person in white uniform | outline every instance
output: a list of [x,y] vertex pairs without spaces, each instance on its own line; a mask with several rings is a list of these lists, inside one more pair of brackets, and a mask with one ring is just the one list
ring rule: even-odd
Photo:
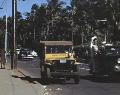
[[97,60],[96,56],[98,51],[97,38],[96,36],[95,36],[91,38],[90,51],[91,52],[90,55],[91,53],[90,58],[91,56],[90,63],[90,73],[94,73],[96,69],[96,60],[97,62],[96,58]]

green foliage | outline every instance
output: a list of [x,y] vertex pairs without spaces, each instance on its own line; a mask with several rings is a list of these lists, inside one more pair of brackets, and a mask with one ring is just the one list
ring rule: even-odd
[[[33,47],[33,43],[42,40],[73,40],[74,44],[77,45],[88,43],[93,35],[97,35],[98,36],[100,40],[98,41],[104,41],[105,35],[105,31],[107,31],[107,39],[108,41],[113,40],[120,40],[120,19],[119,21],[120,15],[120,4],[119,0],[71,0],[71,5],[67,6],[66,6],[64,2],[59,0],[46,0],[49,1],[45,4],[41,4],[40,6],[36,4],[33,4],[31,8],[31,12],[29,13],[27,12],[24,14],[26,18],[24,20],[21,13],[17,11],[17,15],[16,34],[16,38],[17,44],[19,44],[25,47],[29,47],[31,48]],[[10,35],[12,31],[12,18],[8,16],[8,33],[9,39],[12,39]],[[5,19],[3,18],[4,19],[0,19],[0,37],[2,34],[4,30],[5,32]],[[101,20],[107,20],[105,21],[99,21]]]

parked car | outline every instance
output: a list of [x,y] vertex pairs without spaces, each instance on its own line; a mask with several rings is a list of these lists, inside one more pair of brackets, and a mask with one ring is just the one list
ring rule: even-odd
[[18,55],[18,59],[34,59],[32,58],[37,57],[37,53],[34,51],[27,49],[21,49]]
[[120,46],[119,46],[113,45],[115,46],[105,46],[100,49],[99,47],[99,50],[96,54],[96,55],[92,57],[92,59],[90,63],[90,73],[96,75],[111,75],[109,76],[116,74],[120,74]]

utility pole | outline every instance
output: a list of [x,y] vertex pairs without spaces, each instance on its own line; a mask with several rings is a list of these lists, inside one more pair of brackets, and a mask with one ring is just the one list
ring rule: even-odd
[[17,0],[12,0],[12,22],[13,26],[12,31],[13,29],[12,33],[11,37],[12,35],[11,39],[12,37],[11,42],[12,42],[11,45],[11,69],[15,69],[16,67],[16,63],[17,65],[16,60],[16,39],[15,35],[16,29],[16,16],[17,4]]
[[6,3],[6,24],[5,37],[5,59],[7,63],[7,56],[6,58],[7,54],[7,37],[8,39],[7,33],[8,35],[7,28],[7,21],[8,23],[7,18],[7,0]]

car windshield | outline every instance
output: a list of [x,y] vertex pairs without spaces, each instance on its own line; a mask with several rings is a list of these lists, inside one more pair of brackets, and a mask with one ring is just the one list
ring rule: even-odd
[[26,49],[22,49],[21,52],[21,54],[27,54],[25,55],[31,54],[31,51]]
[[47,46],[46,49],[46,53],[69,53],[67,52],[71,53],[72,51],[72,46]]

